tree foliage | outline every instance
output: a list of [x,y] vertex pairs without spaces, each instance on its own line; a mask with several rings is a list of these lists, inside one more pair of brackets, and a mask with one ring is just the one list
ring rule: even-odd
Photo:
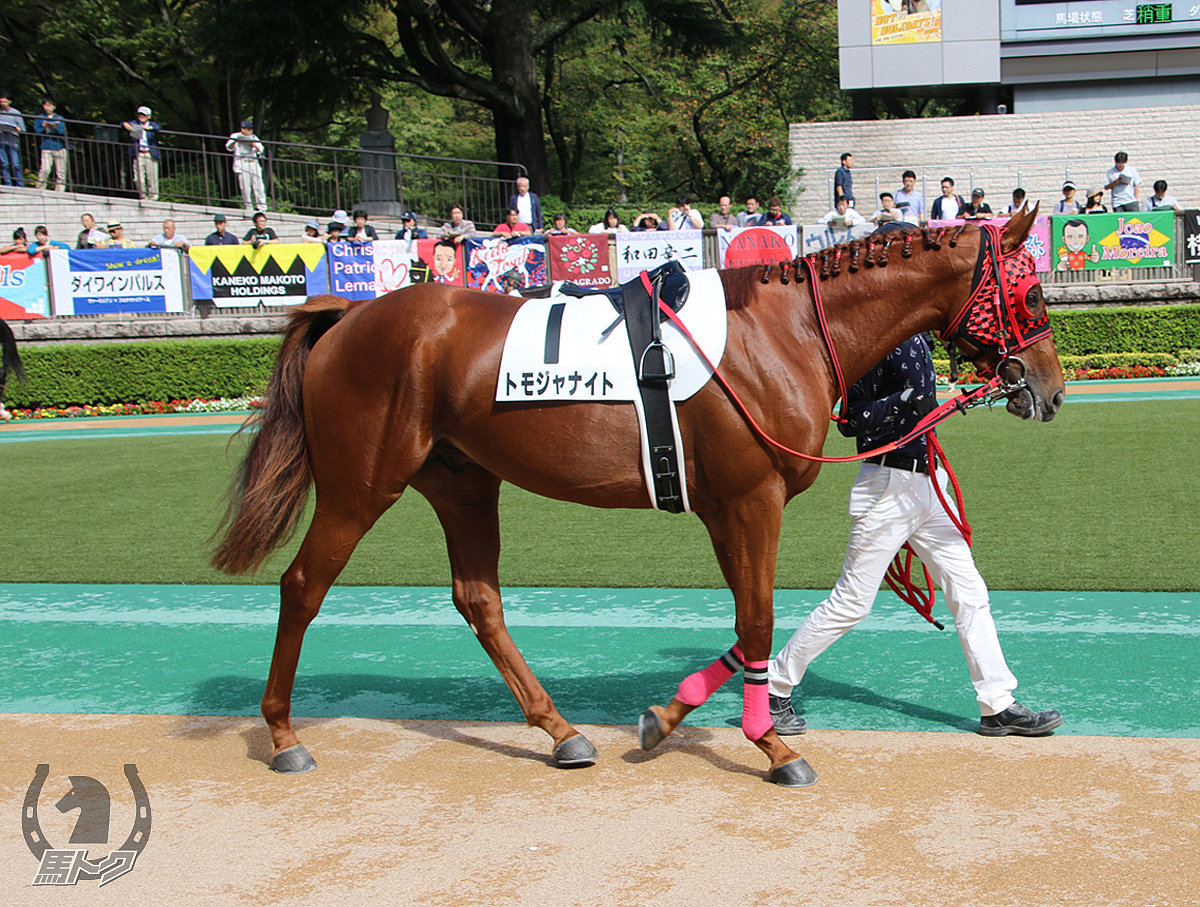
[[849,100],[837,88],[835,0],[338,0],[294,0],[284,5],[256,0],[34,0],[0,10],[0,37],[8,86],[26,112],[36,112],[39,93],[51,93],[67,117],[116,122],[145,102],[168,129],[224,135],[244,116],[253,116],[263,137],[354,146],[372,95],[381,95],[399,151],[455,157],[495,158],[525,165],[537,190],[577,204],[661,200],[685,191],[699,199],[787,192],[794,180],[785,153],[788,122],[847,117]]

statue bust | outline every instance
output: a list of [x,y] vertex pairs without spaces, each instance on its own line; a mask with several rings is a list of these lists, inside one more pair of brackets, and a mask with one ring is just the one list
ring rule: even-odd
[[366,112],[367,130],[371,132],[386,132],[388,128],[389,113],[381,104],[381,97],[377,92],[370,95],[371,105]]

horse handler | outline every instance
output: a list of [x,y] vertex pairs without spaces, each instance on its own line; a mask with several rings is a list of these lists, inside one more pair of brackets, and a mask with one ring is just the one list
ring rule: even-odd
[[[768,667],[769,705],[774,728],[781,735],[803,735],[806,722],[794,713],[791,696],[811,662],[869,613],[889,564],[907,540],[943,592],[961,643],[982,716],[977,732],[987,736],[1042,736],[1063,724],[1059,711],[1034,712],[1012,697],[1018,682],[1006,664],[990,610],[988,590],[974,562],[968,542],[947,513],[930,481],[925,438],[922,434],[893,452],[864,460],[848,500],[852,527],[842,572],[829,597],[813,611]],[[860,454],[904,437],[936,406],[936,378],[929,346],[923,334],[907,339],[846,393],[839,430],[846,436],[855,436]],[[944,489],[947,475],[938,474]]]

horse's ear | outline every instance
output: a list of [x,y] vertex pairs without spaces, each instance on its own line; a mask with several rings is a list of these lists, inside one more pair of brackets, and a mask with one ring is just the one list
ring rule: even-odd
[[1034,224],[1040,207],[1040,201],[1032,209],[1024,208],[1021,212],[1011,217],[1005,227],[1002,237],[1002,254],[1010,254],[1023,244]]

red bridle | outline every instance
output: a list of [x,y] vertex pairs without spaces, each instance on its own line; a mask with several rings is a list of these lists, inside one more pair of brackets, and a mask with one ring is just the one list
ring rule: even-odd
[[1000,375],[1001,367],[1013,361],[1021,365],[1021,375],[1016,385],[1003,388],[1006,393],[1023,386],[1024,363],[1014,355],[1050,335],[1052,331],[1044,302],[1040,301],[1031,308],[1029,298],[1031,291],[1039,285],[1035,261],[1023,244],[1009,253],[1002,253],[1002,226],[984,223],[980,228],[981,235],[979,256],[970,296],[958,314],[939,336],[948,345],[962,340],[980,350],[991,348],[997,351],[997,361],[979,371],[980,376]]

